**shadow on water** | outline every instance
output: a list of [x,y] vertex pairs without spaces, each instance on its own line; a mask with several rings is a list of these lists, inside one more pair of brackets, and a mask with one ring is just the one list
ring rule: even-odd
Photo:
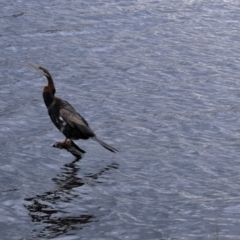
[[[37,195],[34,197],[24,199],[27,203],[23,205],[29,212],[32,222],[40,227],[40,230],[34,230],[32,238],[54,238],[65,234],[70,235],[81,229],[87,224],[98,220],[94,215],[89,213],[88,210],[83,207],[79,209],[72,209],[73,200],[78,198],[80,203],[81,195],[74,193],[73,189],[85,185],[92,186],[98,183],[96,180],[105,173],[113,169],[117,169],[119,165],[115,163],[106,166],[98,172],[93,174],[89,174],[82,178],[78,177],[77,174],[80,168],[76,166],[76,159],[71,164],[65,164],[61,169],[63,170],[56,176],[58,177],[52,179],[56,186],[56,190],[47,192],[41,195]],[[66,208],[66,204],[69,204],[71,209]],[[81,214],[75,214],[81,212]]]

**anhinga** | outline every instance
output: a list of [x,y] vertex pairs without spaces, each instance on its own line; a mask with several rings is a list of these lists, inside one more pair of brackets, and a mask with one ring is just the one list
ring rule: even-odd
[[85,119],[78,113],[76,111],[68,102],[54,96],[56,91],[54,83],[52,78],[48,70],[42,67],[38,67],[31,64],[28,65],[43,73],[46,77],[48,81],[48,85],[43,87],[43,98],[46,106],[48,110],[48,113],[52,121],[57,128],[64,134],[66,138],[63,143],[67,143],[68,139],[74,140],[83,139],[85,140],[90,138],[100,144],[105,148],[112,152],[118,152],[118,150],[97,138],[95,134]]

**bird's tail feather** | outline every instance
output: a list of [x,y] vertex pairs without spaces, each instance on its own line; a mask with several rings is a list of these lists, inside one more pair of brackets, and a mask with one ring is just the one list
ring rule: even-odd
[[116,153],[117,151],[118,153],[118,150],[111,146],[102,141],[96,137],[92,137],[93,140],[97,142],[105,148],[112,152]]

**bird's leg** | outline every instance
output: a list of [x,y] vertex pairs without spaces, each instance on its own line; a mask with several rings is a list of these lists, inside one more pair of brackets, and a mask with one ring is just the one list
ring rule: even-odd
[[77,158],[77,160],[81,159],[83,154],[86,152],[83,150],[70,139],[68,138],[67,137],[64,141],[60,142],[57,142],[52,146],[60,149],[65,149]]
[[64,141],[62,143],[65,145],[67,145],[68,138],[66,137]]
[[66,140],[59,142],[55,142],[57,143],[53,144],[53,147],[56,147],[62,149],[63,148],[67,148],[68,144],[69,146],[68,140],[72,141],[70,139],[66,138],[64,139]]

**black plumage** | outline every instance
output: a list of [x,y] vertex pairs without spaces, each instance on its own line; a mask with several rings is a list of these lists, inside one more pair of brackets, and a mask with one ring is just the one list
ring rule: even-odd
[[43,98],[46,106],[48,110],[48,113],[51,119],[54,124],[63,134],[66,138],[64,142],[68,139],[74,140],[83,139],[85,140],[90,138],[97,142],[107,149],[112,152],[117,152],[117,149],[116,149],[97,138],[95,134],[85,119],[74,109],[72,105],[65,101],[59,98],[55,97],[55,92],[56,92],[54,83],[52,78],[48,70],[42,67],[37,67],[31,64],[29,65],[40,71],[45,75],[48,81],[48,85],[43,88]]

